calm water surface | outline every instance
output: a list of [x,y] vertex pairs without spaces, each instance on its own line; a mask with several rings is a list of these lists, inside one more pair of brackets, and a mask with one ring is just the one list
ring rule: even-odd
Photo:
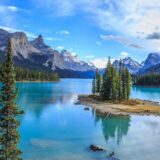
[[[115,151],[115,156],[122,160],[160,160],[160,118],[152,116],[143,116],[119,117],[106,118],[96,114],[93,110],[88,111],[84,111],[84,106],[80,105],[74,105],[74,103],[77,99],[77,94],[86,94],[91,92],[91,80],[69,79],[64,79],[59,83],[16,83],[20,91],[18,101],[19,106],[25,110],[25,114],[21,118],[21,125],[20,129],[21,135],[21,139],[20,148],[24,151],[23,156],[25,160],[104,160],[110,152]],[[154,88],[137,88],[135,86],[132,90],[132,97],[160,101],[160,89]],[[88,148],[92,144],[100,145],[107,149],[108,153],[93,153]]]

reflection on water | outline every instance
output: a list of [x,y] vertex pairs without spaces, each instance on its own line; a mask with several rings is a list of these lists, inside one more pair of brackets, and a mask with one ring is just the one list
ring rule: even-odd
[[[92,80],[74,79],[65,79],[58,83],[17,83],[20,92],[18,100],[19,106],[26,112],[21,118],[21,125],[20,129],[21,135],[21,139],[20,146],[24,152],[23,154],[24,160],[91,160],[100,160],[105,159],[108,154],[113,151],[115,152],[115,156],[122,160],[136,160],[147,160],[159,160],[159,151],[160,145],[159,141],[160,137],[160,117],[149,117],[145,116],[141,117],[136,116],[126,117],[104,117],[94,112],[95,110],[85,111],[83,105],[74,105],[74,103],[77,99],[78,94],[87,94],[91,93]],[[107,149],[108,152],[96,153],[91,152],[88,148],[91,144],[96,144],[102,146]],[[133,88],[132,92],[132,96],[136,95],[144,99],[149,95],[148,91],[141,89]],[[155,90],[152,90],[152,98],[155,99],[160,97],[159,91]]]
[[96,112],[95,121],[97,122],[101,121],[102,126],[103,134],[105,138],[106,142],[110,139],[108,138],[113,138],[116,142],[118,146],[121,141],[123,136],[126,135],[127,135],[129,129],[130,123],[130,116],[125,116],[123,117],[119,116],[115,116],[107,117],[103,116]]

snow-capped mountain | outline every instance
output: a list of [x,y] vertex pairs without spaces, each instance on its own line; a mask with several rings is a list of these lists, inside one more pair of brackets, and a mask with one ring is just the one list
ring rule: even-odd
[[144,67],[143,68],[145,69],[151,67],[160,63],[160,53],[150,53],[147,58],[144,62]]
[[25,33],[21,32],[10,33],[2,29],[0,29],[0,50],[2,51],[6,51],[6,49],[9,37],[11,37],[12,43],[12,47],[14,55],[15,56],[20,59],[22,58],[26,59],[24,58],[29,58],[30,54],[39,54],[37,55],[41,54],[39,50],[38,50],[30,44]]
[[[131,74],[136,74],[142,67],[142,65],[137,62],[133,60],[129,57],[125,58],[121,60],[124,65],[129,71]],[[114,67],[118,69],[119,68],[120,60],[115,60],[113,63]]]
[[44,70],[49,71],[56,71],[62,77],[79,77],[86,78],[93,77],[95,73],[95,66],[88,63],[79,59],[78,56],[74,56],[69,52],[65,50],[63,50],[60,52],[51,48],[50,46],[46,45],[43,39],[43,36],[41,35],[29,42],[25,33],[21,32],[10,33],[2,29],[0,29],[0,46],[1,56],[5,56],[5,53],[9,37],[11,37],[14,56],[14,60],[16,65],[27,68]]

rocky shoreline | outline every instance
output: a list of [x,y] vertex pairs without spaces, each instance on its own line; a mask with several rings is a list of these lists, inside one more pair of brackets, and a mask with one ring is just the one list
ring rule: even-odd
[[97,96],[91,95],[79,95],[78,102],[79,104],[83,104],[83,105],[91,107],[97,111],[102,114],[105,114],[106,116],[115,115],[124,115],[122,116],[131,115],[151,115],[160,116],[160,106],[158,102],[154,102],[145,100],[135,99],[131,99],[128,101],[120,103],[116,102],[103,101],[97,98]]

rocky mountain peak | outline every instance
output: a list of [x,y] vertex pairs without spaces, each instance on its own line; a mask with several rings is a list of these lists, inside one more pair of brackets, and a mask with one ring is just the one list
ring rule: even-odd
[[3,29],[0,29],[0,47],[3,47],[1,48],[3,51],[5,47],[4,47],[8,42],[8,38],[9,40],[10,33]]
[[38,35],[37,39],[36,39],[38,44],[44,44],[44,40],[42,35]]
[[40,50],[45,49],[50,47],[45,44],[45,43],[42,35],[39,35],[39,36],[30,42],[34,47]]
[[[122,63],[124,63],[124,65],[127,69],[128,67],[128,71],[129,70],[131,74],[133,74],[137,73],[142,66],[142,65],[135,61],[130,57],[129,57],[122,59]],[[120,60],[119,62],[119,60],[115,60],[113,63],[114,67],[118,69],[119,67]]]
[[147,58],[144,62],[144,68],[148,68],[152,66],[160,63],[160,53],[156,52],[154,53],[150,53]]
[[27,35],[26,37],[25,33],[21,32],[16,32],[14,33],[13,33],[11,37],[12,41],[12,45],[15,47],[17,45],[22,45],[23,46],[27,44],[28,42]]

